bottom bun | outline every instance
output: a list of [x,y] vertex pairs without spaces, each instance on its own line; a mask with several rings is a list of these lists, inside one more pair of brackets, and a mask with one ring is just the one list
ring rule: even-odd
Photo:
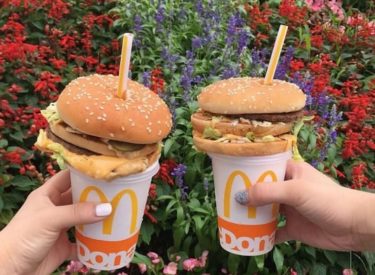
[[203,139],[199,132],[193,132],[193,140],[195,145],[197,149],[204,152],[215,153],[234,156],[262,156],[271,155],[288,151],[292,149],[293,142],[295,141],[295,136],[287,134],[285,135],[279,136],[283,140],[279,140],[270,142],[263,142],[241,143],[229,143],[217,142],[213,140]]

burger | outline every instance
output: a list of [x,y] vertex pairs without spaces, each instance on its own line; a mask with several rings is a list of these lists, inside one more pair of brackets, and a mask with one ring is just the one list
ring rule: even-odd
[[170,112],[167,106],[160,97],[144,86],[132,80],[128,80],[128,86],[125,99],[117,97],[118,77],[111,75],[93,75],[78,78],[69,83],[59,96],[58,100],[42,112],[49,124],[47,129],[40,131],[36,144],[41,151],[51,153],[61,166],[65,163],[77,170],[95,179],[110,180],[114,178],[142,172],[159,159],[161,148],[161,142],[169,133],[172,125]]
[[269,155],[284,152],[296,147],[296,133],[292,133],[294,127],[300,128],[304,115],[303,109],[305,105],[306,96],[296,84],[274,79],[271,85],[265,85],[262,78],[244,77],[218,81],[204,88],[198,97],[199,110],[191,116],[193,131],[193,140],[195,145],[200,151],[237,156],[258,156]]

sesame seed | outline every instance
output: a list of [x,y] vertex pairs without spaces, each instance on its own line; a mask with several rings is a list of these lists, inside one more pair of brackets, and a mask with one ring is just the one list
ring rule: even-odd
[[85,121],[87,123],[89,123],[89,119],[86,118]]

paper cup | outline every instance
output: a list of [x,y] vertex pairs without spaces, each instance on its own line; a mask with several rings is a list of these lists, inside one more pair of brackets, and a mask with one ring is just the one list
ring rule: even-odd
[[282,181],[285,175],[287,160],[291,158],[291,151],[287,152],[268,156],[246,157],[237,157],[211,153],[208,153],[212,160],[215,187],[216,203],[218,215],[218,223],[220,243],[223,248],[231,253],[246,256],[254,256],[264,254],[272,250],[274,243],[278,212],[278,204],[272,204],[259,207],[249,207],[243,206],[237,203],[234,198],[234,193],[250,188],[256,184],[260,184],[264,182]]
[[80,226],[76,226],[76,240],[78,248],[78,258],[82,263],[88,267],[100,270],[112,270],[120,268],[130,263],[134,254],[142,221],[151,181],[152,177],[158,172],[159,166],[158,160],[144,172],[115,179],[109,182],[93,179],[70,167],[73,198],[73,202],[80,202],[89,201],[99,203],[111,202],[112,206],[112,214],[102,222]]

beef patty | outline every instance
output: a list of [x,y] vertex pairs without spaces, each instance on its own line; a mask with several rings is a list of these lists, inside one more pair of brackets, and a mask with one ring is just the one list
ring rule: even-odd
[[53,141],[60,144],[65,148],[71,152],[75,153],[75,154],[91,156],[89,155],[97,155],[97,154],[93,152],[83,148],[81,148],[77,146],[67,142],[62,139],[54,134],[51,130],[49,126],[48,126],[47,130],[46,128],[47,137]]
[[216,116],[224,116],[230,119],[237,119],[242,118],[250,120],[264,121],[273,122],[283,122],[285,123],[292,122],[296,121],[300,119],[304,116],[304,110],[299,110],[299,111],[284,113],[275,113],[253,114],[235,114],[237,115],[227,114],[224,115],[220,114],[215,114],[204,111],[204,115],[211,116],[209,117]]

